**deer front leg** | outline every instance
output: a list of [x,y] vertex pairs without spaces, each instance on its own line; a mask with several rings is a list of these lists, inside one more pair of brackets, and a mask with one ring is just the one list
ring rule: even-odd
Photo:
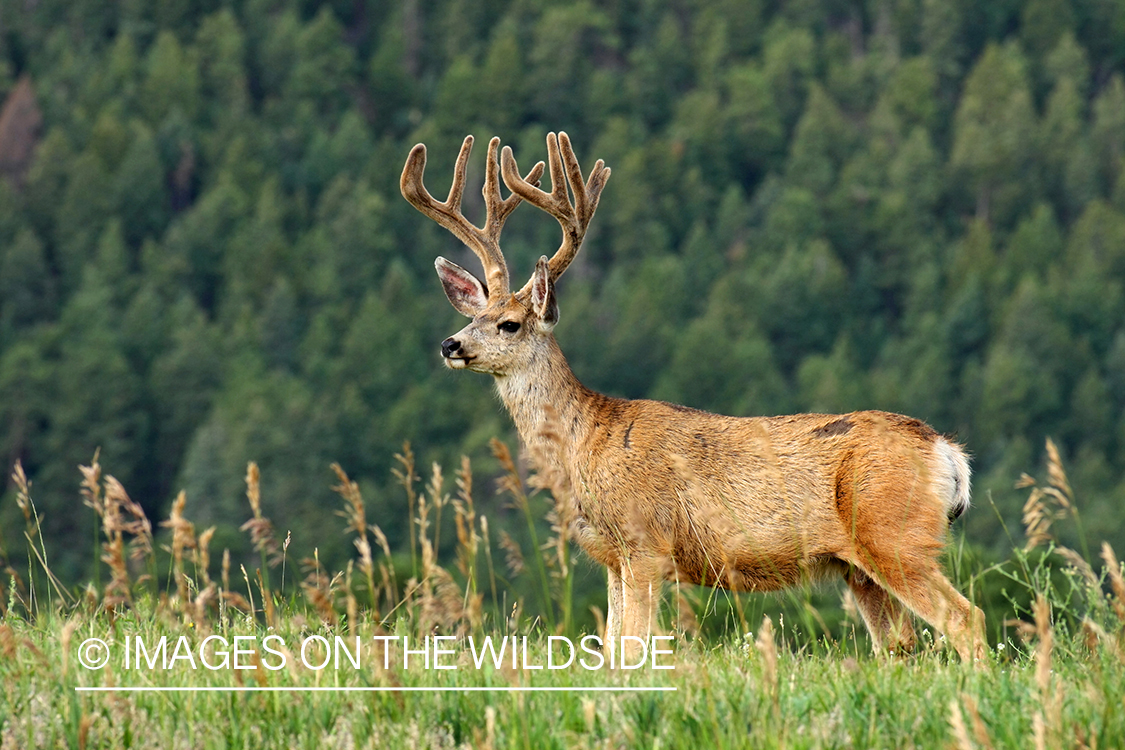
[[622,629],[623,609],[622,582],[618,571],[611,567],[607,567],[608,596],[607,601],[607,616],[604,637],[604,649],[609,658],[611,663],[616,663],[617,650],[614,645],[619,642]]
[[[643,642],[648,642],[653,632],[659,582],[654,575],[648,574],[647,567],[626,563],[621,570],[621,608],[620,633],[615,640],[620,646],[618,664],[625,660],[633,664],[644,647]],[[621,637],[633,637],[623,641]]]
[[607,568],[608,595],[607,606],[608,607],[605,635],[607,643],[612,643],[614,639],[619,638],[621,634],[622,620],[622,582],[619,573],[612,568]]

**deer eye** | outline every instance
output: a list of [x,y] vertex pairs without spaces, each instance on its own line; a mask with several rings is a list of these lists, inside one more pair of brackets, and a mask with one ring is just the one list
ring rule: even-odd
[[520,328],[520,322],[510,320],[509,321],[505,321],[498,324],[498,330],[508,333],[516,333]]

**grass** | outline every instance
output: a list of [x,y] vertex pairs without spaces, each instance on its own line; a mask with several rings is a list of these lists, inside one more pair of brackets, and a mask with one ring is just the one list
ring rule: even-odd
[[[964,664],[926,629],[915,655],[873,655],[855,619],[827,623],[800,592],[787,617],[761,617],[762,605],[696,588],[665,594],[674,641],[673,670],[542,670],[474,665],[468,638],[528,636],[529,664],[542,664],[552,635],[583,636],[574,622],[574,570],[561,509],[555,508],[550,538],[527,549],[476,512],[468,462],[455,473],[452,495],[438,466],[423,487],[408,448],[398,470],[413,522],[398,564],[383,531],[368,522],[362,494],[340,467],[335,467],[344,522],[357,550],[346,570],[328,572],[315,557],[295,565],[268,520],[254,465],[247,470],[248,531],[260,561],[254,570],[212,560],[210,529],[196,534],[181,495],[157,535],[141,510],[95,460],[83,470],[83,497],[99,518],[100,552],[108,582],[69,588],[51,574],[29,486],[18,465],[13,477],[26,522],[27,562],[17,568],[1,549],[8,579],[0,613],[0,748],[460,747],[487,748],[647,747],[794,748],[1109,748],[1125,743],[1125,578],[1111,548],[1102,546],[1098,561],[1056,545],[1051,525],[1076,517],[1075,500],[1056,452],[1049,449],[1047,482],[1024,479],[1026,544],[1001,565],[973,572],[962,585],[998,578],[1012,594],[1004,635],[978,669]],[[436,635],[449,636],[444,662],[458,669],[425,669],[414,655],[409,669],[402,664],[401,639],[385,655],[383,639]],[[359,646],[356,669],[344,654],[339,667],[311,668],[301,663],[299,645],[312,636]],[[548,495],[525,490],[506,447],[493,446],[507,472],[501,484],[529,525]],[[74,688],[124,686],[155,688],[385,688],[386,692],[84,692]],[[174,663],[125,668],[124,646],[140,639],[150,651],[164,636]],[[230,644],[244,636],[241,664],[257,669],[209,668],[190,660],[222,661],[220,637]],[[112,651],[107,666],[91,671],[78,661],[89,638],[103,639]],[[440,687],[573,688],[554,692],[439,692]],[[729,626],[722,635],[699,634],[698,622],[706,609]],[[450,569],[438,557],[441,528],[458,537]],[[675,688],[674,692],[585,691],[606,688]],[[527,579],[527,602],[506,579]],[[322,652],[313,648],[307,660],[315,665]]]
[[[469,662],[461,670],[385,669],[377,645],[367,640],[363,668],[315,671],[298,667],[267,675],[229,670],[122,670],[119,661],[97,673],[78,668],[73,653],[79,639],[98,636],[119,645],[126,635],[154,640],[163,635],[197,636],[190,627],[153,617],[144,605],[109,626],[104,616],[47,617],[35,625],[19,619],[0,626],[3,728],[0,737],[4,747],[308,747],[697,747],[847,747],[870,748],[943,747],[1115,747],[1125,735],[1125,672],[1112,647],[1089,649],[1079,641],[1054,644],[1046,677],[1032,651],[996,652],[986,670],[969,670],[936,649],[909,658],[871,657],[841,645],[818,655],[771,645],[761,638],[710,645],[699,642],[677,648],[674,671],[627,674],[570,670],[555,674],[473,669]],[[676,687],[675,693],[190,693],[76,693],[73,688],[86,685],[203,686],[255,686],[258,679],[271,686],[624,686],[635,685]],[[298,636],[301,617],[286,620],[281,634]],[[228,633],[261,634],[260,628],[234,626]]]

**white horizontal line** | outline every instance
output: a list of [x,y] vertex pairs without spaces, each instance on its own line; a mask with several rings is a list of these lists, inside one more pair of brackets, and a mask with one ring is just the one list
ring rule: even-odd
[[482,687],[476,686],[454,687],[259,687],[255,686],[207,687],[155,687],[133,686],[111,686],[107,687],[74,687],[75,692],[674,692],[679,689],[675,687]]

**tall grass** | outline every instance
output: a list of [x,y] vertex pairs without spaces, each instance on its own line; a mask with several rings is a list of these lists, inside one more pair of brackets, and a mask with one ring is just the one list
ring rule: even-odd
[[[804,589],[767,600],[694,587],[673,587],[663,618],[676,637],[675,671],[639,673],[494,669],[441,672],[386,668],[376,635],[529,636],[540,650],[548,634],[578,636],[568,490],[558,477],[537,474],[525,483],[506,445],[492,443],[502,472],[498,487],[526,528],[522,535],[480,512],[471,464],[464,458],[451,480],[437,464],[422,481],[409,445],[398,456],[397,474],[411,523],[399,550],[370,516],[361,489],[338,464],[331,467],[343,533],[353,541],[355,554],[342,570],[327,570],[315,550],[288,588],[276,572],[290,567],[288,541],[278,540],[256,465],[248,465],[246,525],[258,564],[236,567],[226,549],[213,568],[213,527],[198,533],[190,519],[191,499],[180,493],[157,534],[141,508],[97,460],[81,468],[81,496],[98,521],[97,554],[109,580],[69,586],[52,573],[31,486],[18,463],[11,476],[25,524],[26,562],[17,563],[0,543],[5,582],[0,608],[0,747],[400,746],[456,747],[686,746],[705,742],[721,747],[1115,747],[1125,736],[1125,576],[1112,548],[1102,544],[1098,559],[1059,544],[1054,531],[1062,523],[1081,529],[1078,501],[1054,444],[1048,443],[1046,480],[1024,477],[1023,539],[1006,561],[983,567],[953,554],[953,569],[970,592],[1002,584],[1009,606],[993,613],[995,646],[983,671],[967,669],[925,628],[916,655],[872,655],[854,610]],[[308,634],[363,636],[364,669],[320,672],[293,664],[284,670],[123,671],[117,663],[93,672],[75,662],[77,643],[96,636],[119,645],[128,636],[201,639],[216,634],[283,634],[287,645]],[[580,694],[225,694],[75,693],[80,685],[233,686],[390,686],[539,685],[581,687],[640,684],[677,687],[676,694],[591,696]],[[455,533],[442,556],[442,533]],[[550,518],[546,539],[537,520]]]

